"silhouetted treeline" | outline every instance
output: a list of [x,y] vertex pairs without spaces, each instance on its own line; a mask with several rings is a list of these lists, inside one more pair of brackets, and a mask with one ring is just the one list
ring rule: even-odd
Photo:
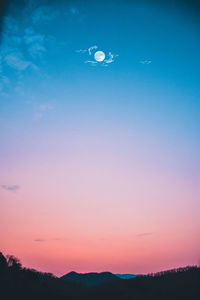
[[119,300],[145,300],[149,299],[160,300],[200,300],[200,268],[195,266],[182,268],[134,278],[130,279],[122,279],[110,280],[98,285],[89,287],[85,285],[55,277],[55,276],[49,273],[42,273],[32,269],[23,268],[19,260],[13,256],[5,256],[0,252],[0,299],[5,300],[31,299],[38,300],[42,299],[69,300],[80,300],[84,299],[91,300],[112,300],[110,299]]
[[119,282],[114,282],[97,287],[93,295],[93,299],[97,300],[104,299],[126,300],[130,299],[137,300],[150,300],[148,299],[157,300],[200,300],[200,268],[195,266],[193,267],[189,267],[176,269],[158,273],[145,276],[136,277],[132,279],[122,280]]
[[86,288],[76,283],[71,283],[65,282],[50,273],[45,273],[39,272],[33,269],[23,268],[20,262],[16,257],[12,256],[5,256],[0,252],[0,299],[4,300],[11,299],[13,300],[17,299],[27,300],[54,299],[58,300],[67,299],[75,299],[74,297],[86,290],[84,289]]

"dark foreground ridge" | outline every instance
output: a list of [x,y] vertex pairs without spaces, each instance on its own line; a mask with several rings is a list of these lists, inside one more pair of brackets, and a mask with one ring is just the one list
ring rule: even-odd
[[[0,299],[5,300],[28,300],[52,299],[59,300],[115,300],[186,300],[200,300],[200,268],[195,266],[182,268],[158,273],[145,276],[138,276],[134,278],[124,280],[119,278],[110,272],[98,273],[80,274],[73,272],[69,273],[62,278],[58,278],[49,273],[42,273],[32,269],[23,268],[19,260],[13,256],[5,256],[0,252]],[[81,281],[76,279],[82,277]]]

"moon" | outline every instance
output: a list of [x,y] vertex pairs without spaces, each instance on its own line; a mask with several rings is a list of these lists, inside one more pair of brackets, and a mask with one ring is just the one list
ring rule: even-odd
[[105,53],[102,51],[97,51],[96,53],[95,51],[94,57],[97,62],[102,62],[105,58]]

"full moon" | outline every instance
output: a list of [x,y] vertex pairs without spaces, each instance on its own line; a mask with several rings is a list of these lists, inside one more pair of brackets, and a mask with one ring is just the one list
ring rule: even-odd
[[97,62],[102,62],[105,58],[105,53],[102,51],[97,51],[96,53],[95,51],[94,57]]

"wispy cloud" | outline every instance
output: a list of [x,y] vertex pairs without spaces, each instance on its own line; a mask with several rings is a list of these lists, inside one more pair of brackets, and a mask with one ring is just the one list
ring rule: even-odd
[[117,54],[113,54],[110,52],[109,52],[105,60],[104,59],[104,64],[109,64],[114,62],[115,61],[115,57],[116,57],[120,56]]
[[48,6],[41,6],[41,7],[34,9],[32,15],[32,20],[33,24],[37,24],[43,22],[49,22],[54,20],[57,16],[57,12],[50,7]]
[[93,46],[89,48],[88,47],[88,51],[89,55],[92,55],[93,50],[97,49],[99,47],[96,45],[94,46]]
[[81,49],[75,50],[75,52],[80,53],[89,53],[87,54],[92,55],[93,51],[94,50],[98,48],[98,47],[99,46],[95,45],[93,46],[92,46],[87,49]]
[[25,28],[24,43],[26,44],[29,55],[33,58],[40,57],[45,53],[47,49],[45,44],[48,42],[48,39],[44,34],[38,33],[32,28],[34,27],[30,27],[26,29]]
[[[27,69],[33,72],[39,71],[39,65],[44,64],[44,56],[50,49],[54,49],[55,39],[52,35],[41,33],[39,25],[43,22],[47,23],[51,21],[56,17],[57,13],[52,6],[38,6],[38,1],[29,1],[26,2],[26,6],[21,11],[23,21],[19,23],[17,19],[10,14],[5,17],[3,21],[4,22],[3,27],[4,29],[2,39],[2,43],[0,51],[0,73],[6,73],[6,68],[9,68],[15,76],[10,76],[12,82],[15,77],[15,87],[19,85],[19,80],[23,80],[24,73]],[[6,89],[6,83],[1,83],[1,95]],[[26,25],[28,19],[28,28]],[[41,71],[40,76],[43,74]]]
[[41,243],[39,242],[43,243],[41,242],[55,241],[65,241],[70,239],[68,238],[62,237],[64,238],[60,237],[62,238],[47,238],[49,239],[42,238],[38,238],[34,239],[34,243],[35,242]]
[[5,190],[7,191],[14,192],[18,191],[20,188],[20,186],[18,185],[1,185],[0,187]]
[[37,120],[38,120],[44,117],[45,113],[48,111],[53,110],[53,106],[49,103],[45,103],[38,105],[36,108],[36,110],[34,114],[34,118]]
[[151,64],[153,62],[150,60],[142,60],[141,59],[140,64],[147,65]]
[[97,64],[97,62],[95,61],[88,60],[84,62],[87,63],[88,63],[92,66],[96,66]]
[[24,58],[24,56],[16,49],[12,52],[8,54],[4,57],[4,60],[10,68],[12,68],[18,71],[23,71],[27,69],[28,67],[32,65],[32,63]]
[[79,50],[75,50],[75,52],[80,53],[84,53],[88,52],[88,49],[77,49]]
[[38,238],[33,241],[37,242],[45,242],[47,240]]
[[108,58],[103,61],[108,64],[114,62],[114,55],[110,52],[109,51]]

